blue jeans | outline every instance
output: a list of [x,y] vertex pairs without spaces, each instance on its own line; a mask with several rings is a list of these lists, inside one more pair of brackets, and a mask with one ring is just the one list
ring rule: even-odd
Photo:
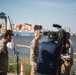
[[46,74],[36,73],[36,75],[57,75],[55,74]]
[[0,75],[7,75],[7,73],[5,72],[0,72]]

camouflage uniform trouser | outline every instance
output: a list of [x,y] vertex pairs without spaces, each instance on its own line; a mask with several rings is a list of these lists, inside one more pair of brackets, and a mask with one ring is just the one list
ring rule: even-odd
[[36,75],[36,70],[33,65],[31,68],[31,74],[29,75]]
[[[67,69],[67,70],[70,75],[70,71],[73,64],[73,58],[64,58],[64,60],[63,58],[64,62],[61,67],[61,71],[62,73],[66,73],[66,70]],[[66,67],[67,68],[65,70],[65,67],[66,66]],[[64,63],[66,65],[64,66]]]

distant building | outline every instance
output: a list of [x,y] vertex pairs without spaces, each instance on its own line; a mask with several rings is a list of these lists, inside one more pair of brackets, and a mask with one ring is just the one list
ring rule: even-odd
[[65,31],[69,32],[70,34],[71,32],[71,31],[70,27],[66,28],[65,27]]

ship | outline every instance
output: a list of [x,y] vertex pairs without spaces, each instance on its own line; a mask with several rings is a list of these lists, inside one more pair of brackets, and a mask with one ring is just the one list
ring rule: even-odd
[[14,32],[15,35],[18,36],[34,36],[34,32],[37,30],[41,30],[43,32],[43,36],[47,36],[49,31],[45,29],[43,29],[42,25],[34,25],[26,23],[22,24],[19,24],[15,26],[16,25],[12,25]]
[[[36,30],[41,30],[42,31],[44,36],[47,36],[48,33],[48,30],[45,29],[42,27],[42,25],[34,25],[34,24],[23,23],[23,24],[11,24],[11,22],[9,16],[6,19],[7,19],[6,21],[8,22],[5,22],[6,23],[0,24],[0,32],[2,32],[2,33],[5,32],[6,29],[11,28],[16,36],[17,35],[17,36],[34,36],[34,33]],[[5,18],[4,19],[5,19]]]
[[[43,36],[47,36],[49,31],[50,30],[43,29],[42,25],[33,25],[26,23],[24,24],[17,24],[19,25],[12,24],[13,32],[15,36],[34,36],[34,32],[37,30],[41,30],[43,32]],[[3,33],[4,31],[3,30],[7,29],[6,28],[6,25],[3,23],[1,26],[0,24],[1,28],[0,35],[2,31]]]
[[30,32],[18,31],[14,31],[14,35],[17,36],[34,36],[34,32]]

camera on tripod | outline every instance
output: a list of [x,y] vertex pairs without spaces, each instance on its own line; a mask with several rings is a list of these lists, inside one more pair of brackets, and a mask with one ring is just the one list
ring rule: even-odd
[[[62,55],[66,54],[65,55],[70,53],[69,52],[69,51],[67,47],[66,46],[67,43],[69,38],[70,38],[70,33],[65,31],[66,30],[62,29],[62,26],[57,24],[53,24],[53,27],[55,27],[59,30],[57,31],[56,32],[56,39],[57,37],[56,41],[58,41],[58,42],[61,46],[61,54],[64,54]],[[66,70],[67,74],[68,75],[69,75],[68,71],[65,64],[64,65],[64,61],[62,57],[61,56],[59,62],[58,75],[62,74],[61,73],[61,66],[63,63]]]
[[66,41],[66,33],[64,29],[62,29],[62,26],[57,24],[53,24],[53,27],[55,27],[59,30],[56,32],[58,44],[59,42],[61,45],[63,40],[63,45],[65,45]]
[[68,51],[66,47],[66,42],[70,37],[70,33],[66,32],[63,28],[62,30],[62,26],[58,24],[53,24],[53,28],[54,27],[58,29],[56,32],[56,41],[59,41],[57,42],[63,46],[62,54],[68,53]]

